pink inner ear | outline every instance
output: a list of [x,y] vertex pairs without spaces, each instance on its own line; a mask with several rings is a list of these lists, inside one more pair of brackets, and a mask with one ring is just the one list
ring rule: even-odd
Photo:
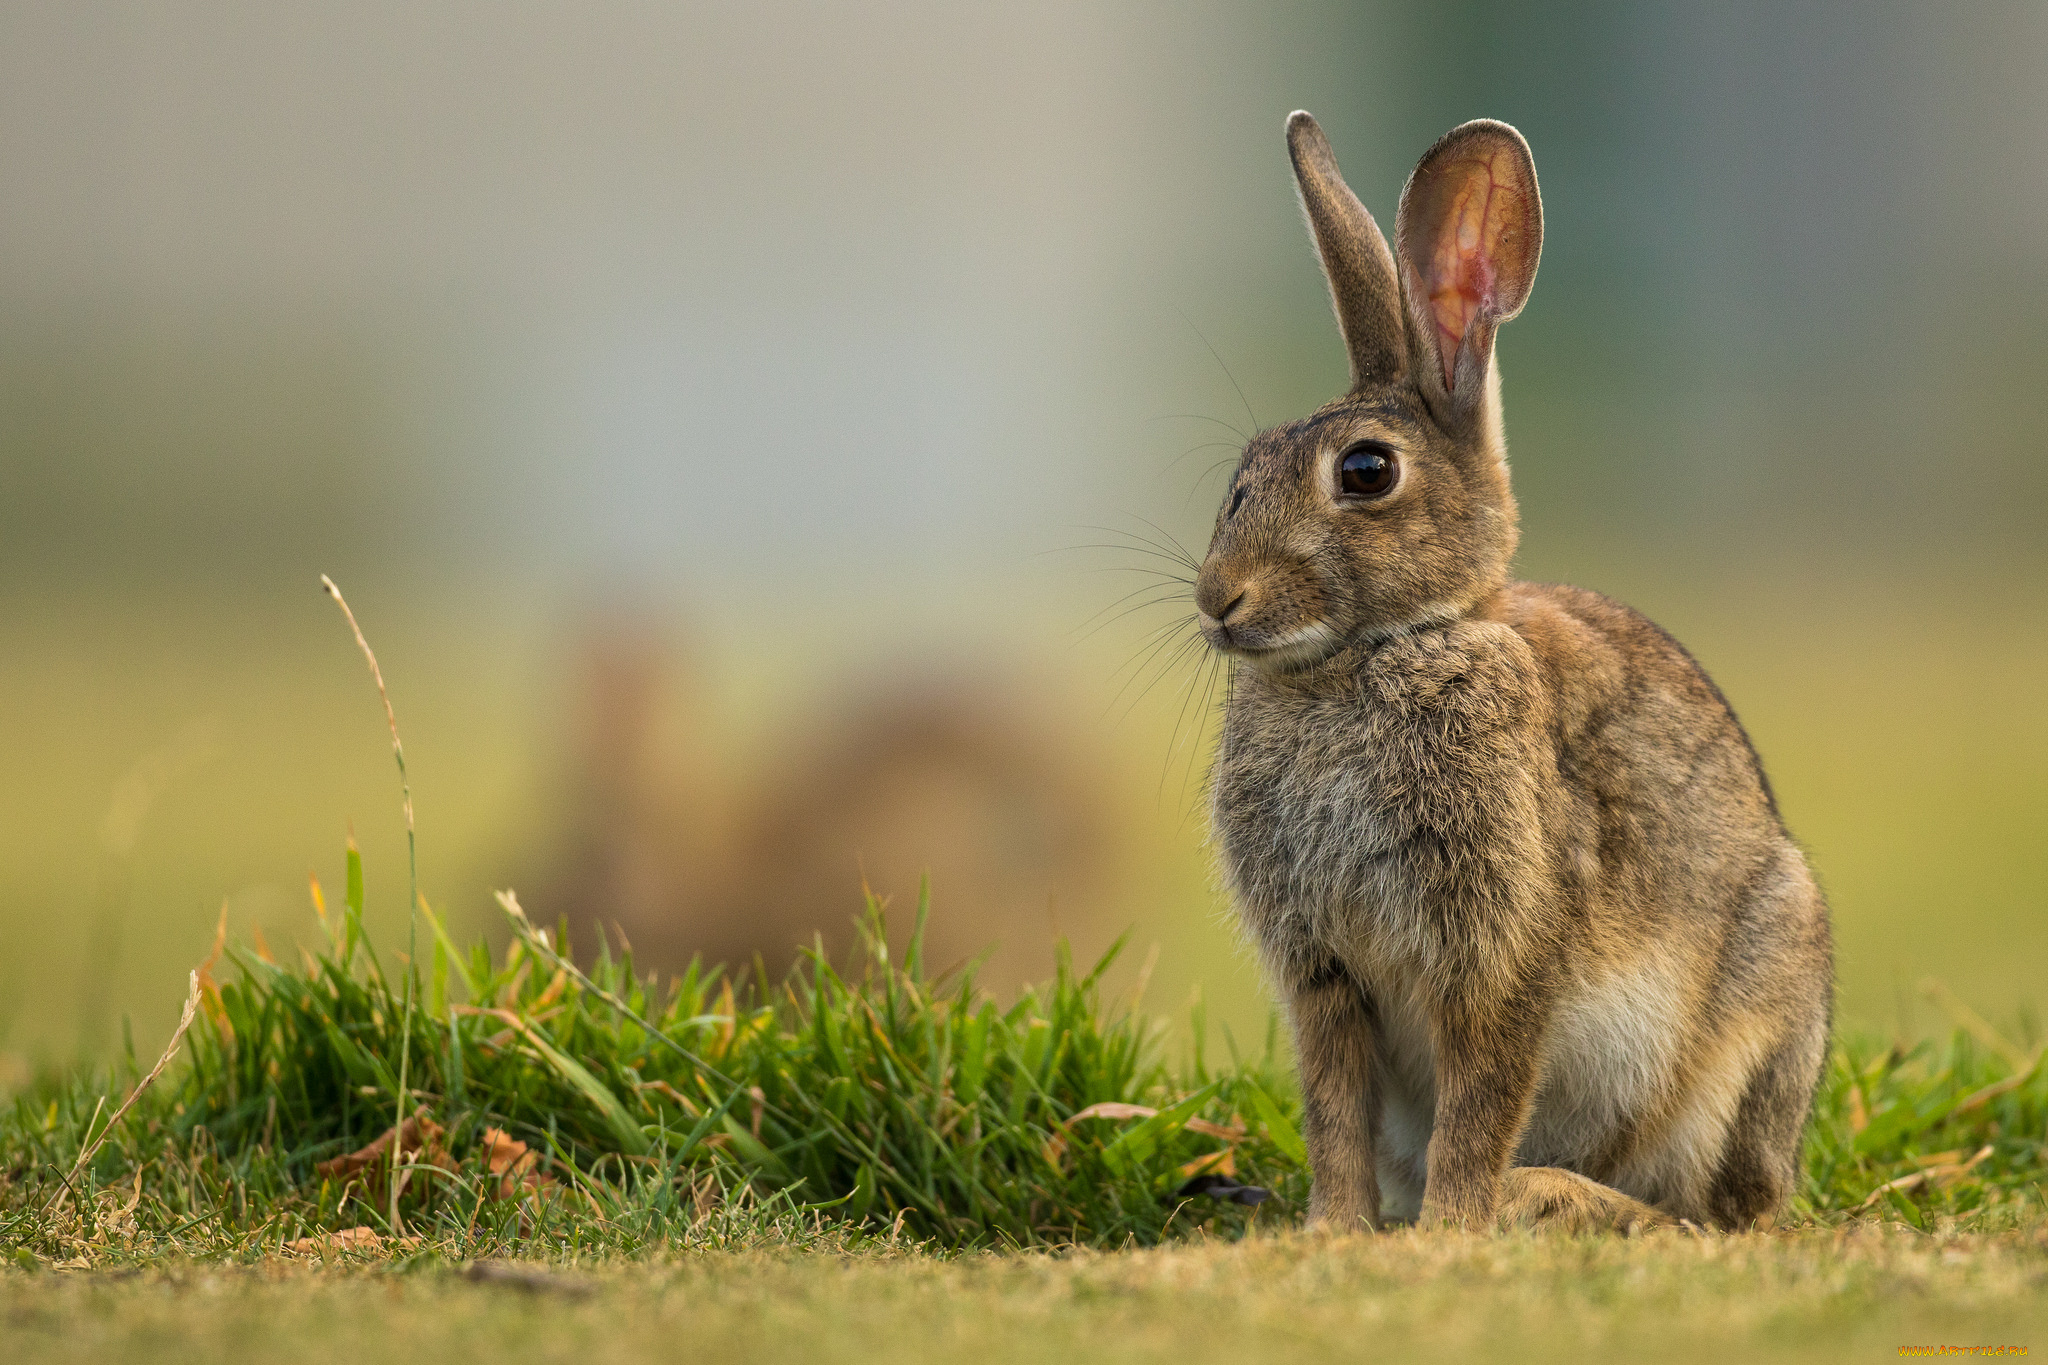
[[1512,164],[1504,152],[1464,160],[1445,170],[1459,180],[1435,233],[1426,285],[1446,391],[1453,389],[1458,349],[1482,308],[1498,313],[1495,262],[1501,236],[1511,217],[1510,208],[1517,196],[1510,177]]

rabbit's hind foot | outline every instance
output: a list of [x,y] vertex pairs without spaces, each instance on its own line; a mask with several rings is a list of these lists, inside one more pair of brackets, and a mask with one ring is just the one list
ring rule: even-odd
[[1675,1220],[1659,1210],[1617,1190],[1572,1171],[1556,1167],[1513,1167],[1505,1173],[1497,1216],[1501,1226],[1531,1228],[1575,1234],[1606,1232],[1631,1233],[1652,1227],[1673,1225]]

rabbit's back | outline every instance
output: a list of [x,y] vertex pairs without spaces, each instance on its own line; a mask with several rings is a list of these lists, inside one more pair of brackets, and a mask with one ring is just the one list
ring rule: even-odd
[[1800,1128],[1824,1052],[1832,1005],[1831,945],[1825,903],[1799,848],[1786,831],[1755,749],[1718,688],[1681,645],[1642,615],[1596,593],[1553,585],[1516,584],[1517,628],[1545,660],[1558,711],[1559,795],[1573,810],[1563,829],[1568,893],[1585,915],[1548,1046],[1545,1079],[1518,1158],[1523,1164],[1566,1166],[1652,1202],[1739,1226],[1741,1193],[1720,1189],[1717,1164],[1745,1103],[1770,1130],[1771,1164],[1783,1181],[1791,1180]]
[[1557,773],[1555,827],[1562,840],[1564,882],[1601,928],[1628,936],[1630,928],[1726,929],[1745,892],[1797,851],[1783,827],[1770,786],[1748,736],[1715,684],[1680,644],[1640,613],[1597,593],[1560,585],[1516,583],[1506,593],[1508,620],[1539,662],[1552,716]]

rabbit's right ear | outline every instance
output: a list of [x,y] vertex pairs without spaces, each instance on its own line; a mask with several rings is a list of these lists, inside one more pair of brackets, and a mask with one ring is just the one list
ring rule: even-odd
[[1415,382],[1439,421],[1448,427],[1468,423],[1486,401],[1496,326],[1518,314],[1530,292],[1541,251],[1542,213],[1535,171],[1527,143],[1513,126],[1491,120],[1474,120],[1452,130],[1423,156],[1404,190],[1397,215],[1397,238],[1409,317]]
[[1287,142],[1302,201],[1330,289],[1334,308],[1349,357],[1353,390],[1401,377],[1407,362],[1399,283],[1392,252],[1373,218],[1343,180],[1328,141],[1312,115],[1299,110],[1287,119]]

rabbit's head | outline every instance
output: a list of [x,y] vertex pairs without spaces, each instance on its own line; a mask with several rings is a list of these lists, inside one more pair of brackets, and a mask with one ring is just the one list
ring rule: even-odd
[[1308,418],[1258,434],[1248,445],[1223,502],[1195,593],[1202,631],[1211,645],[1275,674],[1310,667],[1349,645],[1460,616],[1501,586],[1518,535],[1502,440],[1493,344],[1496,326],[1519,312],[1532,285],[1541,245],[1541,208],[1532,158],[1520,133],[1499,121],[1472,121],[1451,131],[1424,155],[1401,194],[1394,251],[1341,177],[1329,144],[1311,115],[1297,111],[1286,126],[1294,170],[1351,362],[1351,391]]

